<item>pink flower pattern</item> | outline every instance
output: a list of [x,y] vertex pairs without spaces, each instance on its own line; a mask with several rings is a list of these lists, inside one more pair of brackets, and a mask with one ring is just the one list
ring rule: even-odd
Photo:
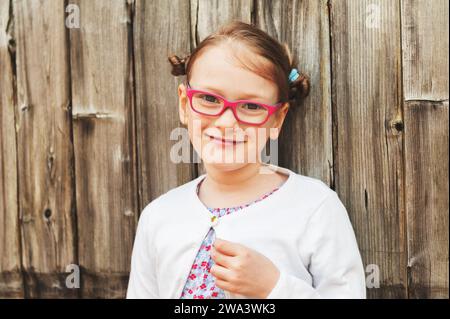
[[[201,245],[191,268],[180,298],[183,299],[224,299],[225,295],[223,290],[215,285],[215,278],[210,274],[210,270],[214,263],[210,255],[210,250],[215,238],[215,230],[211,226]],[[258,199],[248,204],[229,208],[207,208],[211,213],[218,218],[228,214],[230,214],[254,203],[264,199],[280,188],[278,187],[262,196]],[[203,180],[197,185],[197,195],[200,185]]]

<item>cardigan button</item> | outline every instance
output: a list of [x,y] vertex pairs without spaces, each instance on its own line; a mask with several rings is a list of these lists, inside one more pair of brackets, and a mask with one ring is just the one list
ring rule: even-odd
[[216,226],[218,224],[219,220],[220,219],[216,216],[211,216],[211,226]]

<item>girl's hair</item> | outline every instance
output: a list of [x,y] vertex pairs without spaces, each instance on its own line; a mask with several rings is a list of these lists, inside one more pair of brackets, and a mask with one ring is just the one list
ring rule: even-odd
[[302,101],[309,93],[310,89],[309,77],[299,70],[299,77],[294,81],[291,84],[288,79],[290,73],[293,68],[297,68],[297,60],[290,51],[286,43],[282,44],[262,30],[253,25],[238,21],[233,21],[221,27],[215,32],[206,37],[193,51],[185,57],[181,58],[176,55],[170,55],[168,59],[172,66],[171,74],[175,76],[186,75],[189,82],[192,68],[195,61],[199,56],[202,50],[209,46],[217,46],[221,44],[232,45],[237,49],[232,51],[238,52],[242,45],[258,56],[262,57],[270,61],[269,65],[266,63],[260,63],[256,65],[252,60],[246,65],[238,56],[238,60],[247,68],[263,77],[276,83],[279,89],[278,101],[293,103]]

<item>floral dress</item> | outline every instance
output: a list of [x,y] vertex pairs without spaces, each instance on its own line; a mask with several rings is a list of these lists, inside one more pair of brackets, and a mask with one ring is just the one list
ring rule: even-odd
[[[215,230],[211,227],[203,241],[191,268],[190,272],[180,297],[182,299],[224,299],[225,295],[223,290],[215,285],[215,278],[210,274],[210,270],[214,263],[210,255],[210,250],[215,240]],[[278,187],[273,190],[265,194],[258,199],[250,203],[244,205],[228,208],[207,208],[211,213],[218,218],[246,207],[267,197],[280,188]],[[204,179],[197,185],[197,193],[198,195],[199,188]]]

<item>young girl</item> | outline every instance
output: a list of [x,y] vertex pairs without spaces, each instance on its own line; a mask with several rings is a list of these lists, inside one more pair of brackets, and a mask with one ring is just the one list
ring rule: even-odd
[[187,183],[171,190],[152,201],[144,209],[140,217],[133,249],[127,298],[366,298],[365,273],[353,230],[345,208],[336,193],[320,180],[298,174],[288,169],[269,164],[262,163],[260,155],[268,139],[277,139],[289,107],[308,95],[309,85],[307,77],[299,74],[288,48],[254,26],[241,22],[234,22],[224,26],[201,42],[187,58],[170,57],[174,75],[186,75],[186,81],[178,87],[180,120],[188,129],[191,142],[203,161],[206,173]]

